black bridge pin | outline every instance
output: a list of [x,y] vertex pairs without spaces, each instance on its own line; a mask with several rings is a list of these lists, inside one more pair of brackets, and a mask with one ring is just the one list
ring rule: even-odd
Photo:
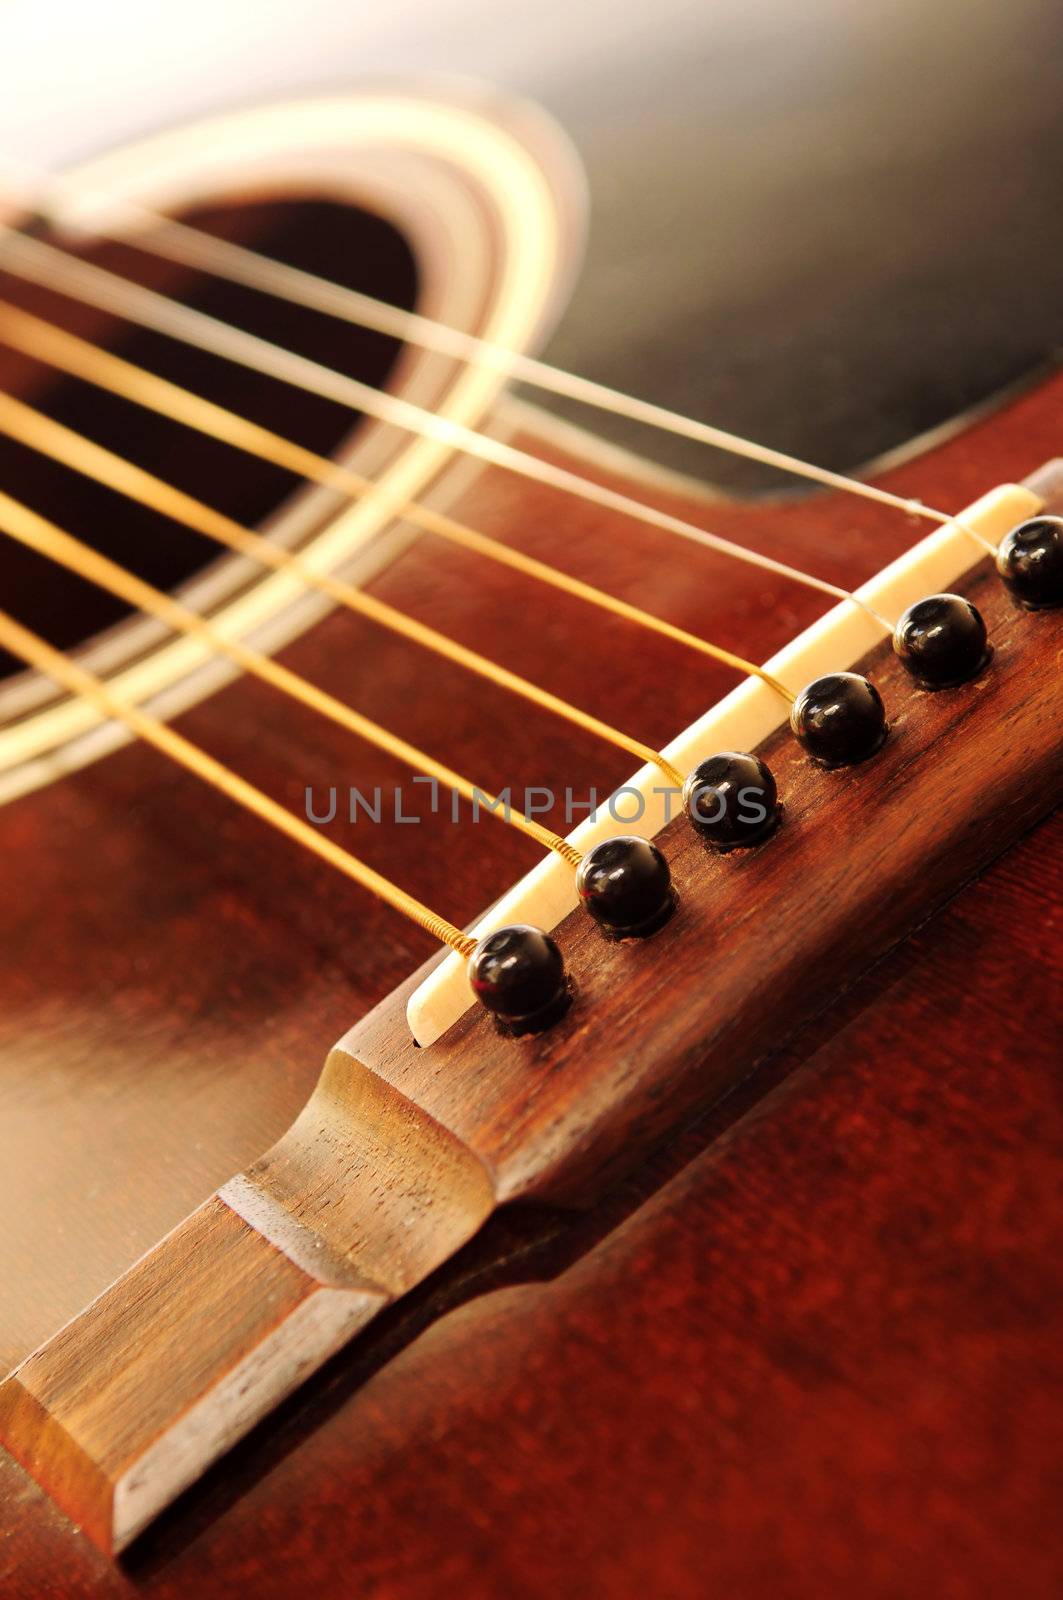
[[1030,610],[1049,609],[1063,604],[1063,519],[1053,516],[1039,516],[1022,523],[1008,533],[999,546],[996,561],[997,569],[1006,587],[1023,606]]
[[688,775],[683,788],[683,797],[688,817],[698,834],[716,850],[723,852],[752,847],[767,838],[776,829],[780,810],[775,779],[766,763],[752,754],[722,751],[703,760]]
[[869,758],[881,747],[888,734],[888,724],[881,696],[869,679],[853,672],[837,672],[815,679],[800,692],[791,710],[791,728],[798,740],[818,764],[830,768],[856,764]]
[[468,959],[468,979],[478,1000],[494,1017],[501,1031],[515,1037],[542,1032],[563,1016],[572,1001],[560,948],[548,934],[533,926],[514,924],[497,929],[480,939]]
[[921,687],[934,690],[953,687],[973,679],[986,667],[991,655],[985,622],[977,608],[964,597],[949,593],[926,596],[908,608],[897,623],[893,636],[893,650],[908,672]]
[[615,939],[647,937],[660,929],[671,917],[677,902],[667,861],[658,847],[649,840],[636,836],[618,836],[601,841],[588,850],[577,871],[576,886],[582,904],[607,935]]

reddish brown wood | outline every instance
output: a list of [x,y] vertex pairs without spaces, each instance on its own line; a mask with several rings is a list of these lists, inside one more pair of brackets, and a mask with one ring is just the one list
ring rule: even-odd
[[[361,996],[379,994],[412,960],[415,943],[373,908],[365,909],[357,942],[352,937],[351,909],[356,897],[340,891],[326,902],[303,864],[207,799],[185,791],[140,752],[130,751],[67,784],[7,810],[0,818],[0,837],[20,863],[19,882],[5,887],[4,923],[19,959],[9,963],[10,1002],[3,1022],[17,1070],[9,1082],[7,1104],[21,1121],[8,1164],[8,1181],[21,1202],[5,1235],[5,1281],[20,1283],[20,1293],[4,1311],[5,1354],[12,1360],[52,1330],[131,1259],[289,1120],[315,1074],[319,1057],[309,1047],[324,1032],[339,1033]],[[600,578],[607,563],[611,585],[672,616],[764,653],[798,626],[804,595],[769,617],[763,611],[763,588],[743,581],[713,597],[710,558],[666,545],[668,561],[648,561],[650,548],[660,555],[660,544],[638,530],[609,530],[582,508],[565,508],[564,523],[541,515],[548,502],[523,497],[520,523],[510,520],[513,486],[500,481],[478,487],[461,514],[519,537],[529,546]],[[455,581],[462,573],[454,556],[420,549],[401,562],[379,585],[381,591],[456,632],[464,628],[479,648],[491,648],[518,668],[536,660],[543,675],[556,674],[556,687],[580,680],[587,699],[604,694],[606,651],[617,652],[622,628],[578,632],[555,604],[534,614],[538,626],[515,638],[510,619],[517,605],[528,616],[530,603],[495,575],[478,575],[477,594]],[[980,427],[969,441],[952,443],[898,476],[907,491],[956,504],[1003,477],[1016,477],[1051,453],[1059,436],[1059,383],[1019,403],[1008,416]],[[344,757],[301,728],[250,685],[241,684],[185,720],[190,732],[226,754],[259,781],[268,781],[285,760],[289,777],[284,794],[297,799],[304,781],[332,782]],[[413,858],[406,837],[380,838],[378,860],[442,905],[454,894],[461,915],[469,915],[511,876],[522,859],[523,846],[505,841],[485,859],[480,832],[464,840],[441,833],[450,846],[444,859],[423,851]],[[791,511],[771,510],[750,516],[750,536],[766,547],[785,543],[788,555],[852,583],[892,554],[877,514],[859,515],[867,531],[854,539],[849,564],[832,538],[854,513],[822,503]],[[339,629],[334,619],[289,653],[290,659],[333,683],[356,681],[369,700],[388,687],[389,714],[412,737],[435,724],[432,706],[415,700],[416,666],[395,647],[377,653],[370,676],[353,648],[358,626]],[[314,1527],[308,1498],[277,1502],[271,1514],[261,1505],[277,1472],[256,1493],[266,1539],[257,1542],[253,1558],[247,1554],[248,1525],[232,1510],[178,1563],[190,1581],[188,1561],[203,1558],[215,1572],[227,1561],[229,1577],[238,1580],[248,1561],[263,1589],[283,1582],[277,1541],[308,1554],[292,1529]],[[649,738],[664,739],[725,685],[712,672],[662,652],[658,672],[633,674],[616,693],[626,703],[608,709]],[[9,1584],[31,1594],[52,1561],[61,1560],[72,1592],[102,1579],[86,1549],[69,1545],[70,1535],[21,1478],[4,1480],[18,1486],[7,1550],[18,1549],[18,1567],[9,1565]],[[619,780],[606,752],[565,749],[557,731],[528,724],[507,728],[508,781],[538,781],[546,752],[575,777],[595,775],[599,783]],[[773,1316],[790,1274],[779,1253],[762,1252],[759,1280],[777,1289],[758,1300],[751,1281],[736,1275],[734,1292],[755,1306],[752,1318],[719,1353],[713,1371],[727,1355],[736,1372],[759,1370],[755,1355],[775,1338]],[[363,1441],[373,1392],[367,1391],[368,1414],[351,1400],[332,1424],[348,1441],[331,1460],[343,1487],[323,1488],[325,1515],[348,1517],[357,1502],[359,1517],[371,1515],[368,1493],[357,1501],[357,1477],[350,1451]],[[624,1528],[595,1500],[598,1517],[557,1522],[575,1540],[581,1527],[604,1590],[622,1594],[632,1565],[607,1554],[610,1537],[625,1549]],[[524,1436],[529,1456],[514,1448],[506,1459],[528,1470],[497,1469],[500,1505],[527,1479],[533,1504],[556,1493],[557,1481],[547,1466],[556,1453],[534,1426]],[[454,693],[455,715],[447,733],[468,756],[498,757],[497,724],[485,719],[479,698],[475,712]],[[654,1499],[662,1539],[648,1542],[692,1593],[700,1567],[668,1516],[667,1472],[663,1473],[661,1501]],[[819,1540],[853,1551],[848,1502],[836,1506],[828,1487],[846,1473],[837,1455],[830,1473],[821,1465],[822,1497],[815,1503]],[[414,1463],[425,1414],[413,1401],[386,1409],[388,1434],[400,1448],[409,1494],[421,1494]],[[391,1536],[392,1563],[406,1572],[404,1593],[431,1593],[426,1574],[413,1573],[417,1552],[431,1562],[432,1539],[442,1523],[417,1521],[422,1544],[412,1542],[413,1556],[395,1558],[394,1527]],[[1035,1374],[1053,1346],[1045,1341],[1045,1304],[1020,1301],[1027,1338],[1023,1360]],[[905,1175],[883,1172],[899,1195],[909,1195],[916,1170],[925,1170],[931,1144],[921,1135],[904,1148]],[[926,1047],[905,1027],[907,1072],[942,1060],[949,1034],[929,1033]],[[873,1496],[875,1439],[889,1406],[885,1404],[865,1428],[865,1443],[854,1459],[868,1497]],[[874,1234],[875,1215],[859,1208],[856,1177],[839,1197],[837,1216],[849,1218],[855,1205],[864,1227],[854,1229],[856,1258]],[[352,1550],[338,1548],[320,1558],[318,1581],[341,1592],[350,1579]],[[33,913],[38,905],[59,899],[80,919],[65,940]],[[982,1134],[994,1148],[994,1114],[966,1105],[971,1124],[957,1138],[970,1155]],[[535,1354],[510,1338],[509,1368],[525,1397],[535,1369]],[[714,1522],[711,1532],[733,1572],[740,1573],[750,1534],[722,1535]],[[475,1453],[460,1473],[465,1507],[479,1503],[484,1480]],[[1020,949],[1033,955],[1026,912],[995,912]],[[946,1002],[970,970],[971,946],[962,944],[942,982]],[[1025,1052],[1015,1070],[1020,1077],[1045,1050],[1041,1029],[1024,1018]],[[988,1000],[1012,989],[1018,963],[1004,984],[980,967],[982,1032]],[[472,1536],[450,1554],[451,1566],[467,1574],[473,1553],[484,1555],[485,1540]],[[810,1170],[826,1175],[837,1157],[831,1142],[810,1142]],[[138,1164],[147,1129],[160,1152],[148,1185]],[[947,1311],[912,1330],[927,1357]],[[708,1424],[737,1382],[729,1369],[703,1414]],[[636,1364],[613,1401],[628,1408],[645,1374]],[[744,1455],[735,1447],[727,1457],[748,1480],[762,1451]],[[833,1269],[813,1272],[808,1294],[832,1294]],[[197,1506],[225,1504],[226,1486],[216,1480],[203,1491]],[[779,1439],[784,1415],[795,1426],[808,1383],[780,1410]],[[620,1310],[605,1297],[601,1311],[601,1337],[616,1326]],[[180,1514],[161,1536],[171,1552],[182,1549]],[[587,1424],[585,1464],[600,1459],[602,1440]],[[93,1183],[103,1169],[114,1173],[105,1201],[93,1199]],[[723,530],[739,526],[736,510],[713,510],[712,522]],[[955,1188],[965,1158],[960,1153],[952,1170],[954,1190],[937,1198],[942,1206],[958,1204]],[[164,1593],[168,1580],[165,1567],[150,1568],[144,1581]],[[895,1282],[905,1284],[903,1248],[888,1255]],[[87,1051],[83,1019],[90,1006],[97,1015],[93,1047]],[[860,1348],[870,1366],[882,1344],[865,1331]],[[673,696],[666,706],[646,685],[666,678]],[[239,737],[252,720],[260,731],[257,748],[249,749]],[[669,1292],[662,1286],[654,1315],[668,1325]],[[204,959],[203,922],[215,929],[213,960]],[[245,1048],[249,1032],[266,1044],[252,1065]],[[45,1155],[52,1164],[36,1178],[45,1206],[27,1188]],[[962,1373],[953,1373],[959,1410],[978,1385],[962,1390]],[[1036,1432],[1030,1447],[1042,1469],[1050,1458]],[[581,649],[563,657],[556,647],[562,638],[580,638]],[[837,1327],[827,1319],[824,1338],[845,1338],[844,1316]],[[371,757],[360,763],[363,784],[380,768]],[[508,1557],[500,1539],[495,1572],[501,1582]],[[987,1417],[979,1448],[988,1451],[994,1427]],[[1013,1042],[1022,1036],[1002,1015],[998,1025]],[[100,822],[118,813],[123,826],[103,831]],[[912,1022],[923,1020],[917,993],[910,1002]],[[279,1061],[278,1076],[263,1070],[263,1056]],[[1041,1154],[1023,1146],[1023,1156],[1040,1169]],[[760,1437],[764,1461],[771,1458],[770,1435]],[[763,1209],[758,1206],[747,1220],[754,1234]],[[479,1431],[477,1450],[489,1449],[490,1433]],[[774,1479],[762,1477],[762,1497],[770,1498]],[[678,1278],[670,1291],[677,1305],[684,1295]],[[225,878],[217,879],[218,849],[227,866]],[[912,530],[897,527],[897,543],[910,541]],[[1032,1110],[1026,1134],[1029,1141],[1037,1134]],[[109,1580],[119,1593],[126,1580],[118,1573]],[[646,1394],[645,1423],[657,1411]],[[1020,1487],[1011,1491],[1033,1515]],[[32,1134],[49,1123],[49,1140]],[[154,951],[143,929],[156,929]],[[53,1244],[50,1260],[42,1242],[47,1234]],[[239,1026],[228,1008],[233,1003],[241,1013]],[[1055,991],[1042,990],[1038,1010]],[[883,1071],[885,1059],[866,1046]],[[581,1368],[574,1393],[588,1379]],[[284,951],[283,970],[271,952]],[[684,1385],[670,1391],[679,1404]],[[85,839],[100,840],[90,855]],[[933,1477],[925,1472],[921,1480],[928,1490]],[[869,1181],[865,1161],[858,1181]],[[1023,1466],[1024,1484],[1035,1469]],[[850,1406],[847,1388],[838,1404]],[[544,1415],[563,1416],[543,1404]],[[752,1347],[743,1363],[743,1341]],[[751,1487],[749,1506],[759,1503]],[[983,1487],[982,1518],[988,1513]]]
[[683,1117],[736,1086],[761,1058],[1035,819],[1063,788],[1057,676],[1046,665],[1063,646],[1063,618],[1025,615],[1008,597],[987,562],[956,586],[977,603],[995,644],[991,669],[961,691],[918,692],[885,642],[862,662],[890,708],[891,736],[878,757],[852,773],[827,773],[813,766],[785,727],[758,749],[778,776],[784,824],[764,849],[724,861],[708,852],[681,815],[661,835],[681,904],[666,930],[645,943],[610,944],[578,910],[556,930],[578,988],[566,1019],[535,1040],[504,1039],[477,1007],[436,1043],[418,1050],[407,1032],[404,985],[337,1046],[307,1109],[281,1143],[209,1201],[0,1386],[0,1440],[107,1551],[123,1548],[155,1514],[318,1365],[467,1240],[499,1201],[533,1197],[589,1203]]
[[777,777],[785,821],[772,841],[757,851],[722,859],[706,849],[681,815],[661,833],[681,908],[660,935],[641,943],[610,943],[581,910],[573,911],[556,932],[578,986],[575,1002],[562,1022],[536,1039],[516,1043],[500,1036],[476,1007],[432,1047],[417,1050],[403,1026],[403,1002],[389,1001],[344,1040],[341,1048],[369,1066],[459,1137],[486,1164],[501,1199],[530,1197],[581,1203],[598,1197],[609,1174],[623,1170],[684,1112],[727,1091],[789,1033],[1063,795],[1063,758],[1055,658],[1063,649],[1063,618],[1021,613],[987,563],[956,588],[971,595],[987,620],[996,650],[992,671],[949,695],[918,691],[886,643],[858,664],[878,685],[891,718],[891,735],[879,756],[855,769],[828,773],[814,766],[785,726],[758,749]]
[[89,1536],[109,1554],[122,1549],[216,1458],[396,1298],[419,1282],[471,1238],[495,1206],[491,1180],[477,1156],[382,1080],[334,1051],[307,1107],[283,1139],[247,1173],[235,1176],[0,1386],[0,1440]]
[[[343,1595],[355,1573],[365,1594],[431,1600],[445,1581],[476,1597],[565,1593],[573,1578],[602,1595],[735,1593],[805,1597],[852,1590],[894,1600],[919,1592],[994,1597],[1013,1588],[1033,1600],[1055,1596],[1060,1554],[1054,1475],[1061,1441],[1046,1402],[1058,1384],[1063,1297],[1054,1222],[1063,1167],[1063,1135],[1051,1042],[1030,1036],[1029,1018],[1058,1008],[1060,949],[1042,936],[1063,885],[1063,831],[1054,822],[1039,829],[805,1033],[770,1070],[788,1080],[748,1115],[750,1099],[719,1112],[530,1265],[558,1280],[482,1296],[397,1354],[429,1309],[318,1381],[294,1408],[244,1445],[119,1567],[71,1535],[64,1519],[13,1464],[0,1465],[5,1527],[0,1580],[15,1600],[49,1595],[177,1598],[249,1584],[269,1600],[312,1588]],[[592,1242],[685,1162],[685,1169],[602,1244]],[[517,1283],[530,1269],[515,1253],[508,1276]],[[962,1010],[968,1029],[941,1027]]]

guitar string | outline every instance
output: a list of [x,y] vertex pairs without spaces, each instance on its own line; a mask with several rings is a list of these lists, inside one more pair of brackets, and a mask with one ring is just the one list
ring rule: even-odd
[[[275,570],[289,572],[306,588],[319,590],[348,609],[563,718],[583,730],[606,741],[644,763],[655,764],[673,786],[682,787],[683,775],[658,751],[339,578],[315,570],[298,557],[190,495],[19,401],[3,396],[1,428],[26,445],[192,529],[203,536]],[[175,407],[197,398],[86,344],[83,349],[125,368],[137,384],[145,377],[161,390],[173,389]],[[6,330],[0,326],[0,342],[7,342]],[[18,347],[29,351],[33,346],[19,341]],[[211,408],[212,402],[202,401],[202,408]],[[124,384],[121,391],[132,397]]]
[[[474,802],[478,793],[491,808],[494,801],[459,776],[261,654],[224,638],[203,618],[84,545],[6,495],[0,494],[0,521],[14,537],[184,633],[195,634],[251,672],[383,748],[448,783]],[[467,955],[474,945],[472,940],[354,857],[315,833],[295,816],[146,713],[126,704],[104,684],[0,613],[8,646],[18,655],[131,728],[291,836],[296,837],[449,945]],[[566,842],[517,812],[506,819],[576,865],[581,858]],[[49,421],[44,415],[4,398],[4,416]]]
[[[261,652],[225,637],[205,618],[4,493],[0,491],[0,528],[10,537],[184,635],[201,639],[217,654],[226,656],[250,674],[423,774],[459,793],[478,812],[481,806],[500,821],[515,828],[558,855],[575,871],[583,855],[562,837],[468,779]],[[19,402],[0,395],[0,427],[7,431],[7,419],[17,422],[12,413],[22,408]]]
[[0,268],[167,336],[419,436],[425,437],[536,482],[687,539],[719,553],[859,607],[889,633],[892,625],[848,590],[711,533],[687,521],[439,415],[160,294],[5,225],[0,225]]
[[[467,957],[474,947],[474,941],[395,885],[349,853],[314,831],[300,819],[234,773],[176,733],[173,729],[132,705],[127,704],[101,681],[57,651],[5,614],[0,613],[0,642],[30,665],[37,667],[69,690],[93,701],[99,709],[123,722],[140,736],[232,798],[245,805],[263,819],[269,821],[289,836],[297,839],[321,857],[327,860],[361,885],[368,888],[443,942]],[[23,540],[55,559],[60,559],[67,565],[92,581],[101,582],[113,592],[118,593],[135,605],[140,602],[142,608],[160,616],[181,631],[198,633],[214,647],[229,655],[247,668],[290,693],[330,715],[354,731],[359,731],[393,753],[404,752],[400,759],[412,757],[415,763],[428,767],[435,764],[421,752],[415,750],[355,712],[326,696],[304,680],[282,668],[268,657],[263,657],[243,646],[233,644],[219,635],[205,620],[162,593],[109,562],[98,554],[45,521],[27,508],[21,506],[4,495],[0,495],[0,514],[6,526],[19,537],[32,532],[32,537]],[[858,493],[869,491],[868,497],[890,504],[911,514],[922,515],[943,523],[953,520],[914,501],[904,501],[899,497],[891,496],[888,491],[876,491],[874,486],[862,485],[855,480],[844,479],[841,475],[831,474],[776,452],[771,452],[748,441],[741,440],[720,430],[710,429],[707,425],[695,423],[636,400],[579,379],[523,357],[514,352],[505,352],[457,331],[446,329],[442,324],[429,324],[426,319],[417,318],[411,313],[400,313],[397,308],[387,308],[383,302],[370,303],[366,297],[369,310],[377,309],[383,315],[393,311],[403,318],[410,318],[399,335],[436,348],[450,344],[450,353],[467,360],[484,358],[495,363],[500,356],[505,369],[512,375],[522,375],[529,381],[546,378],[555,380],[541,385],[550,388],[559,393],[568,393],[574,398],[582,398],[591,403],[608,404],[610,409],[619,410],[621,414],[633,416],[634,420],[648,421],[658,426],[670,426],[672,431],[685,432],[691,437],[701,437],[704,443],[717,443],[721,448],[732,448],[736,453],[747,455],[766,464],[779,466],[786,470],[795,471],[817,479],[832,486]],[[679,525],[669,530],[683,533],[686,537],[693,537],[738,559],[750,559],[756,564],[764,566],[804,583],[835,593],[840,598],[854,600],[858,605],[863,603],[845,591],[837,591],[833,586],[827,587],[823,582],[784,566],[746,551],[690,525]],[[267,278],[274,268],[281,274],[291,273],[296,284],[299,278],[310,276],[297,274],[295,269],[285,269],[282,264],[269,262],[268,258],[255,256],[253,252],[242,251],[234,246],[234,255],[248,256],[249,262],[265,268]],[[554,848],[559,845],[565,850],[565,841],[559,839],[528,819],[521,817],[522,821],[532,836]],[[408,426],[408,431],[423,432],[429,437],[440,437],[435,426],[445,420],[435,418],[429,413],[423,413],[425,428]],[[459,440],[451,440],[444,435],[444,441],[483,457],[480,451],[460,436],[470,430],[458,430]],[[222,272],[223,260],[219,259],[212,264],[208,261],[198,263],[207,266],[207,270],[218,271],[225,276],[235,277],[235,281],[247,281],[234,271]],[[446,781],[458,780],[454,785],[461,793],[463,784],[469,792],[467,797],[476,791],[456,774],[451,774],[448,769],[440,767],[439,771],[446,774]],[[252,283],[251,287],[261,287],[268,293],[282,293],[282,279],[276,278],[270,283]],[[640,506],[638,502],[631,502],[629,514],[641,516],[646,521],[646,513],[651,513],[655,520],[657,515],[652,508]],[[320,368],[321,372],[350,386],[349,393],[368,386],[357,385],[355,380],[343,380],[341,374],[330,374],[328,368]],[[323,280],[311,280],[311,284],[316,286],[314,292],[335,290],[338,295],[343,293],[339,286],[329,285]],[[373,413],[371,406],[364,403],[364,397],[346,401],[356,409]],[[275,351],[278,356],[291,358],[299,364],[304,360],[274,346],[267,346],[268,350]],[[565,482],[557,482],[557,486],[570,488],[571,492],[580,493],[585,481],[577,479],[580,489]],[[175,222],[171,226],[175,233],[179,231],[191,236],[193,231]],[[486,459],[490,460],[497,444],[495,440],[484,439],[484,443],[491,448]],[[521,467],[503,458],[496,463],[510,466],[512,470],[520,471]],[[463,354],[447,336],[451,336],[459,345],[468,340]],[[409,408],[409,402],[397,402],[402,410],[415,411],[419,408]],[[988,542],[971,530],[967,529],[978,542],[988,546]],[[212,236],[203,233],[202,240],[211,249]],[[266,341],[255,341],[252,335],[244,335],[247,341],[265,345]],[[537,467],[548,465],[536,461],[535,457],[529,457],[528,461]],[[178,313],[189,310],[170,302]],[[14,401],[10,403],[23,411],[29,410]],[[561,473],[561,478],[565,480],[576,475]],[[586,489],[597,490],[598,486],[586,483]],[[402,411],[390,407],[396,418]],[[299,294],[289,293],[288,298],[299,299]],[[383,396],[383,400],[394,401],[397,397]],[[26,239],[25,243],[35,245],[40,242]],[[151,295],[151,300],[160,301],[163,297]],[[434,336],[427,339],[422,336],[428,331]],[[446,424],[447,432],[458,425]],[[506,454],[510,453],[509,447],[499,447]],[[39,535],[46,530],[48,537],[41,539]],[[620,502],[626,502],[629,497],[619,496]],[[886,627],[890,626],[881,618],[877,618]],[[353,301],[348,303],[347,312],[351,310]],[[621,504],[614,509],[629,509]],[[392,420],[386,416],[380,416],[380,420]],[[158,331],[168,332],[168,328],[162,327]],[[131,289],[136,290],[140,287],[130,284]],[[668,522],[678,522],[678,519],[667,519]],[[168,254],[164,249],[155,253]],[[231,258],[228,264],[232,268],[234,263]],[[224,329],[224,324],[218,324],[218,329]],[[2,229],[6,236],[11,230]],[[250,361],[243,361],[244,365],[251,365]],[[215,241],[220,245],[224,245],[224,241]],[[611,498],[613,492],[605,491]],[[304,382],[299,386],[310,387]],[[239,334],[240,330],[228,330]],[[200,343],[196,339],[186,341]],[[377,391],[368,391],[375,396]],[[130,320],[141,320],[138,316]],[[203,319],[205,323],[214,319]],[[264,674],[261,667],[268,669]],[[178,253],[175,259],[182,259]],[[473,435],[477,440],[482,436]],[[405,424],[396,422],[399,427]],[[92,298],[86,294],[83,298]],[[348,314],[348,320],[353,320]],[[150,295],[150,291],[143,292]]]
[[166,724],[118,696],[109,685],[0,610],[0,645],[71,693],[93,704],[102,714],[126,725],[131,731],[177,763],[301,845],[467,959],[476,947],[476,941],[356,856],[347,851]]
[[[816,483],[943,525],[955,521],[981,548],[995,555],[995,547],[978,531],[925,503],[818,465],[578,375],[538,359],[332,281],[143,206],[124,201],[120,219],[96,230],[100,235],[166,259],[450,357],[461,362],[490,368],[531,386]],[[56,175],[26,168],[19,198],[60,232],[65,227],[64,207],[78,188]],[[127,233],[130,226],[141,230],[131,239]]]
[[[132,364],[0,301],[0,341],[207,434],[356,499],[378,492],[378,486],[349,468],[309,450]],[[767,683],[788,705],[794,702],[792,691],[761,666],[468,527],[419,503],[396,501],[389,511],[426,531],[629,621]]]
[[[760,464],[940,525],[956,523],[983,549],[995,555],[995,547],[973,528],[923,502],[834,471],[594,381],[290,265],[196,227],[139,206],[122,207],[125,216],[141,225],[149,222],[155,231],[128,239],[113,223],[101,231],[106,237],[130,244],[135,248],[322,313],[434,351],[469,365],[488,367],[534,387]],[[61,229],[62,210],[46,203],[38,209]]]

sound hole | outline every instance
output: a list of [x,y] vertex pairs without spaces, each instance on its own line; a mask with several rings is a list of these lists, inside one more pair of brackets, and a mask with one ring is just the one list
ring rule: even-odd
[[[252,527],[275,511],[300,482],[280,469],[0,347],[0,387]],[[0,272],[0,295],[321,453],[331,453],[358,422],[349,410],[97,312]],[[314,200],[229,205],[187,213],[183,219],[311,272],[411,309],[417,300],[418,274],[412,251],[399,231],[379,217],[343,204]],[[174,588],[219,558],[219,546],[0,435],[0,488],[162,589]],[[86,258],[374,385],[386,384],[401,347],[394,339],[168,263],[125,245],[104,244],[82,252]],[[127,606],[6,538],[0,540],[0,589],[3,607],[61,648],[74,647],[128,615]],[[22,667],[0,651],[0,678]]]

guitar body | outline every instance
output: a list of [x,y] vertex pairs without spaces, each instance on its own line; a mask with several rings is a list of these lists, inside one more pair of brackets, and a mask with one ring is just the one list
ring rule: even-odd
[[[0,1590],[5,1596],[368,1595],[808,1595],[1053,1595],[1058,1583],[1059,1352],[1063,1345],[1063,1279],[1057,1237],[1063,1134],[1058,1088],[1063,860],[1058,759],[1033,772],[999,839],[983,824],[971,866],[928,900],[921,925],[840,975],[829,998],[779,1021],[729,1094],[685,1103],[672,1131],[578,1197],[545,1192],[493,1215],[482,1230],[270,1414],[115,1560],[85,1538],[20,1464],[0,1454]],[[140,743],[90,749],[84,733],[0,807],[4,978],[0,1038],[0,1375],[18,1366],[291,1126],[313,1093],[329,1047],[434,953],[431,939]],[[660,748],[735,684],[731,670],[407,527],[347,559],[368,592]],[[1046,464],[1063,451],[1063,379],[1053,372],[999,394],[1044,353],[1019,332],[954,368],[947,399],[927,397],[916,365],[901,358],[846,410],[840,384],[772,441],[840,466],[882,454],[873,480],[911,499],[959,510],[999,484],[1030,481],[1057,512],[1063,498]],[[493,467],[448,457],[424,474],[449,516],[760,662],[822,615],[824,596]],[[611,790],[631,777],[631,758],[475,679],[347,611],[278,622],[283,663],[484,783]],[[303,184],[190,195],[186,209],[236,239],[285,241],[301,264],[477,331],[501,305],[515,245],[485,223],[456,275],[453,231],[487,203],[471,179],[420,201],[416,172],[390,207],[387,151],[346,205],[369,214],[375,282]],[[692,450],[668,444],[665,469],[571,420],[498,391],[475,402],[491,436],[851,590],[921,537],[916,519],[833,493],[746,496],[694,482]],[[241,675],[175,701],[180,731],[294,810],[334,788],[394,794],[402,765]],[[542,854],[516,831],[425,814],[416,824],[351,822],[342,809],[327,831],[461,927],[471,922]],[[571,290],[580,230],[578,185],[553,134],[491,109],[549,176],[556,220],[547,290],[524,312],[526,344],[541,343]],[[274,334],[332,364],[449,402],[454,374],[306,318]],[[42,595],[34,564],[13,562],[5,583],[64,646],[134,658],[145,644],[117,612],[85,621],[76,580]],[[186,544],[131,517],[98,537],[160,583],[239,595],[241,574]],[[268,423],[387,473],[405,461],[392,429],[341,426],[334,411],[291,395],[269,401]],[[282,523],[292,485],[187,448],[181,479],[249,521]],[[5,439],[3,488],[24,483],[67,526],[107,520],[95,503]],[[655,399],[712,416],[690,387],[691,365],[711,363],[712,321],[694,305],[695,350],[660,349],[646,377]],[[1058,612],[1026,614],[1004,601],[1034,695],[1059,668]],[[72,420],[89,414],[71,386],[3,353],[4,385]],[[214,289],[117,245],[89,240],[84,253],[193,301]],[[185,382],[191,369],[164,342],[93,319],[92,335]],[[28,724],[51,705],[38,683],[14,674],[0,690],[0,712]],[[58,317],[60,298],[3,276],[2,297]],[[591,277],[549,348],[578,363],[577,309],[595,295]],[[806,918],[816,924],[816,862],[846,845],[827,825],[808,863]],[[593,373],[640,392],[638,351]],[[246,375],[212,394],[249,410],[259,402]],[[781,394],[804,394],[806,365],[781,361]],[[770,434],[779,392],[760,414],[719,417]],[[840,356],[866,375],[873,353],[855,334]],[[120,406],[93,419],[116,441],[130,422]],[[901,294],[892,307],[900,335],[922,312]],[[170,457],[149,429],[139,442],[157,472]],[[251,300],[202,301],[239,319]],[[560,802],[544,820],[566,833]]]

